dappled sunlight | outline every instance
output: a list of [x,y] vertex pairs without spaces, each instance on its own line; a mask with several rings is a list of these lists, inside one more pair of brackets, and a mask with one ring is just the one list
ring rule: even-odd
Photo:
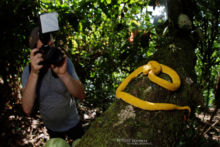
[[[6,0],[1,2],[0,9],[1,22],[3,26],[0,32],[0,68],[0,146],[10,147],[31,146],[42,147],[50,138],[47,130],[41,118],[39,109],[35,111],[28,117],[22,109],[22,81],[22,73],[32,58],[30,54],[31,50],[28,43],[31,30],[36,26],[41,27],[38,15],[50,12],[58,12],[59,31],[53,32],[55,46],[63,50],[73,64],[82,85],[81,90],[85,90],[86,98],[82,101],[76,100],[76,105],[85,133],[80,142],[81,146],[124,146],[123,138],[128,137],[128,141],[146,141],[152,145],[159,146],[187,146],[191,145],[195,146],[215,144],[219,143],[220,138],[219,134],[220,106],[219,98],[220,72],[220,44],[219,40],[220,36],[219,29],[220,24],[219,15],[219,1],[199,0],[171,0],[167,1],[159,0],[120,0],[116,1],[110,0],[96,0],[92,1],[76,0],[60,0],[14,1]],[[140,99],[137,105],[142,105],[148,100],[150,106],[155,108],[155,103],[174,104],[180,106],[190,106],[192,115],[183,118],[187,111],[160,111],[156,110],[152,112],[131,106],[120,99],[116,98],[118,92],[115,94],[117,88],[123,80],[139,67],[148,63],[151,59],[169,67],[178,73],[178,90],[171,92],[154,83],[147,74],[152,73],[149,64],[143,67],[142,72],[127,82],[122,92],[125,92]],[[165,72],[157,72],[153,79],[173,81]],[[49,89],[65,85],[68,88],[63,81],[54,86],[50,83],[55,78],[48,78],[50,82]],[[123,95],[128,101],[133,100],[127,95]],[[29,113],[33,109],[25,108],[25,112]],[[53,100],[57,98],[51,96],[50,101],[59,103]],[[74,141],[66,138],[67,143]],[[61,118],[59,124],[65,124]],[[46,94],[49,90],[42,88]],[[168,85],[172,82],[162,82]],[[36,84],[33,80],[28,82]],[[30,86],[31,92],[34,88]],[[69,99],[71,94],[67,93]],[[30,97],[23,94],[25,98]],[[45,118],[52,116],[48,114]],[[31,96],[34,100],[33,92]],[[51,121],[52,125],[56,124]]]

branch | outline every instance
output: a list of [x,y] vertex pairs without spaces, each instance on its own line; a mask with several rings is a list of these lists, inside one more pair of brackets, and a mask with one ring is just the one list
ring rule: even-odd
[[220,121],[218,120],[210,126],[202,135],[204,135],[212,128]]

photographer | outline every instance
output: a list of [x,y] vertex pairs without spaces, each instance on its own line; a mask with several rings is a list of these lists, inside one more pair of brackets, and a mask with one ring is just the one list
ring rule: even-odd
[[[55,138],[57,137],[64,138],[67,134],[69,138],[74,139],[81,137],[83,135],[83,131],[82,126],[80,122],[80,118],[76,107],[75,98],[81,99],[81,100],[85,98],[85,95],[83,87],[78,77],[73,64],[69,58],[62,52],[63,56],[63,62],[58,66],[51,64],[42,64],[46,59],[43,51],[47,49],[42,48],[43,44],[40,38],[40,31],[39,27],[35,27],[31,33],[29,41],[30,47],[32,49],[30,55],[30,65],[25,66],[22,76],[22,103],[23,111],[28,115],[30,115],[35,105],[38,104],[41,116],[51,138]],[[52,48],[54,45],[53,39],[51,34],[49,34],[48,46]]]

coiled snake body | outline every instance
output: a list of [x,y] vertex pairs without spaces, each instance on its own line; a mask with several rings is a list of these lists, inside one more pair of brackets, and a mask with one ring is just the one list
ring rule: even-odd
[[[140,74],[143,73],[143,74],[147,74],[150,80],[155,83],[166,89],[171,91],[175,91],[180,87],[181,83],[179,75],[172,69],[169,67],[165,65],[161,64],[156,61],[149,61],[148,64],[142,66],[138,68],[129,75],[119,86],[116,91],[116,97],[119,98],[132,105],[145,110],[155,111],[156,110],[175,110],[173,109],[180,110],[188,110],[188,111],[190,115],[191,110],[189,106],[181,106],[173,104],[167,103],[155,103],[147,101],[142,100],[130,94],[123,91],[131,80],[136,77]],[[171,77],[172,81],[172,83],[161,78],[156,75],[160,73],[161,72],[168,74]]]

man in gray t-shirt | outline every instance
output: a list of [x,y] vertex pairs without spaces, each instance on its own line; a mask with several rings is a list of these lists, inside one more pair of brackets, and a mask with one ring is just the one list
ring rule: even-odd
[[[66,133],[71,135],[73,139],[79,129],[79,125],[80,119],[77,111],[75,102],[75,98],[81,99],[85,99],[85,94],[81,83],[79,79],[75,70],[74,66],[69,58],[68,59],[64,53],[64,63],[60,66],[56,66],[52,65],[48,67],[43,67],[46,65],[38,64],[43,61],[42,54],[40,53],[36,53],[42,45],[38,35],[39,33],[39,28],[35,28],[32,32],[29,40],[31,49],[32,48],[30,56],[30,66],[25,66],[22,76],[22,83],[23,87],[22,92],[22,105],[24,112],[28,115],[30,114],[35,103],[39,104],[40,113],[43,121],[48,130],[51,137],[64,137]],[[54,46],[52,35],[48,43],[49,46]],[[42,69],[45,71],[42,74]]]

